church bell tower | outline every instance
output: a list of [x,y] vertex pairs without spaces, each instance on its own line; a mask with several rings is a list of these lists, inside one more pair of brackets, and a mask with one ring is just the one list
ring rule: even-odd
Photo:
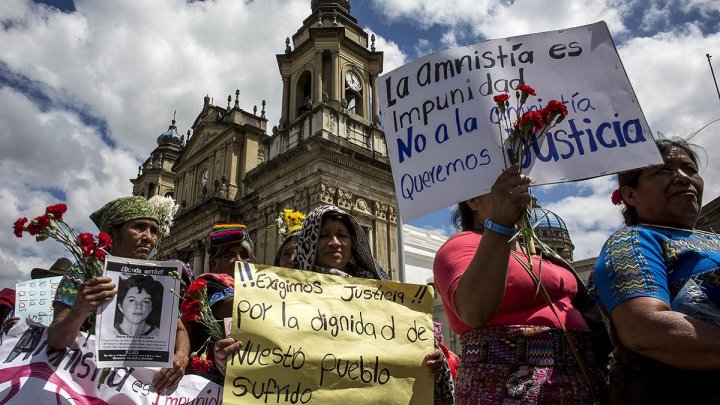
[[307,212],[321,205],[334,204],[355,216],[368,234],[375,258],[392,276],[397,277],[397,223],[396,200],[384,136],[380,129],[377,90],[377,79],[383,68],[383,53],[375,50],[374,36],[369,37],[350,13],[350,2],[346,0],[312,0],[311,13],[292,37],[285,40],[285,52],[276,56],[283,85],[281,118],[263,144],[265,160],[245,176],[244,183],[250,192],[240,205],[242,215],[254,238],[261,262],[271,263],[280,241],[273,223],[282,209],[289,208]]

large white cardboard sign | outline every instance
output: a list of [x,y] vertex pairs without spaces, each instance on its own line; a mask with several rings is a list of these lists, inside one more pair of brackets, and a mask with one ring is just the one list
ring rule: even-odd
[[[531,143],[531,155],[524,159],[523,172],[530,175],[536,185],[579,180],[661,163],[661,158],[605,23],[599,22],[591,25],[562,30],[487,41],[469,46],[450,49],[426,56],[403,66],[379,78],[378,92],[401,218],[406,221],[469,198],[487,193],[505,166],[500,146],[500,133],[493,96],[503,93],[510,93],[510,118],[513,122],[522,112],[544,107],[551,98],[564,102],[569,112],[565,121],[548,131],[544,141]],[[515,109],[515,91],[519,84],[529,85],[537,91],[537,97],[530,97],[521,112]]]

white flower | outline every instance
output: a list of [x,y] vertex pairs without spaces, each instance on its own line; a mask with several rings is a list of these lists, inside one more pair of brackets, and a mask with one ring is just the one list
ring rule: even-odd
[[159,224],[159,233],[161,237],[168,236],[174,221],[174,218],[179,208],[172,197],[164,197],[157,195],[149,199],[148,202],[157,215]]

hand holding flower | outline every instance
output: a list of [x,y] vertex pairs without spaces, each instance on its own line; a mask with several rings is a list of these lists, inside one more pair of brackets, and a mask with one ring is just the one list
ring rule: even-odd
[[520,165],[516,163],[502,173],[497,179],[491,189],[492,207],[491,219],[502,226],[511,227],[518,222],[523,211],[531,201],[529,190],[531,179],[527,176],[519,173]]

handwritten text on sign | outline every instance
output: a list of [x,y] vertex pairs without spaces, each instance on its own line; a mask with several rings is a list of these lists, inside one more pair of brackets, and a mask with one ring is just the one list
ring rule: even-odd
[[15,315],[22,318],[29,318],[46,326],[52,322],[53,314],[52,304],[56,290],[63,276],[58,276],[41,279],[27,281],[16,284],[16,292]]
[[[385,132],[402,220],[406,221],[469,198],[486,193],[505,166],[501,150],[497,111],[492,97],[503,92],[511,95],[509,117],[513,123],[523,112],[543,108],[551,98],[565,103],[569,113],[567,119],[547,133],[544,141],[531,141],[531,153],[523,158],[523,170],[531,176],[537,185],[584,179],[659,163],[661,159],[605,23],[600,23],[564,30],[487,41],[471,46],[450,49],[421,58],[380,77],[378,85]],[[519,84],[530,84],[537,92],[537,97],[531,97],[521,111],[516,108],[515,91]]]
[[433,332],[431,316],[433,294],[432,287],[335,276],[268,266],[239,265],[236,271],[232,336],[245,344],[229,363],[225,382],[224,401],[232,405],[249,402],[319,404],[361,399],[363,403],[408,404],[432,403],[433,382],[428,368],[423,365],[423,356],[433,350]]

